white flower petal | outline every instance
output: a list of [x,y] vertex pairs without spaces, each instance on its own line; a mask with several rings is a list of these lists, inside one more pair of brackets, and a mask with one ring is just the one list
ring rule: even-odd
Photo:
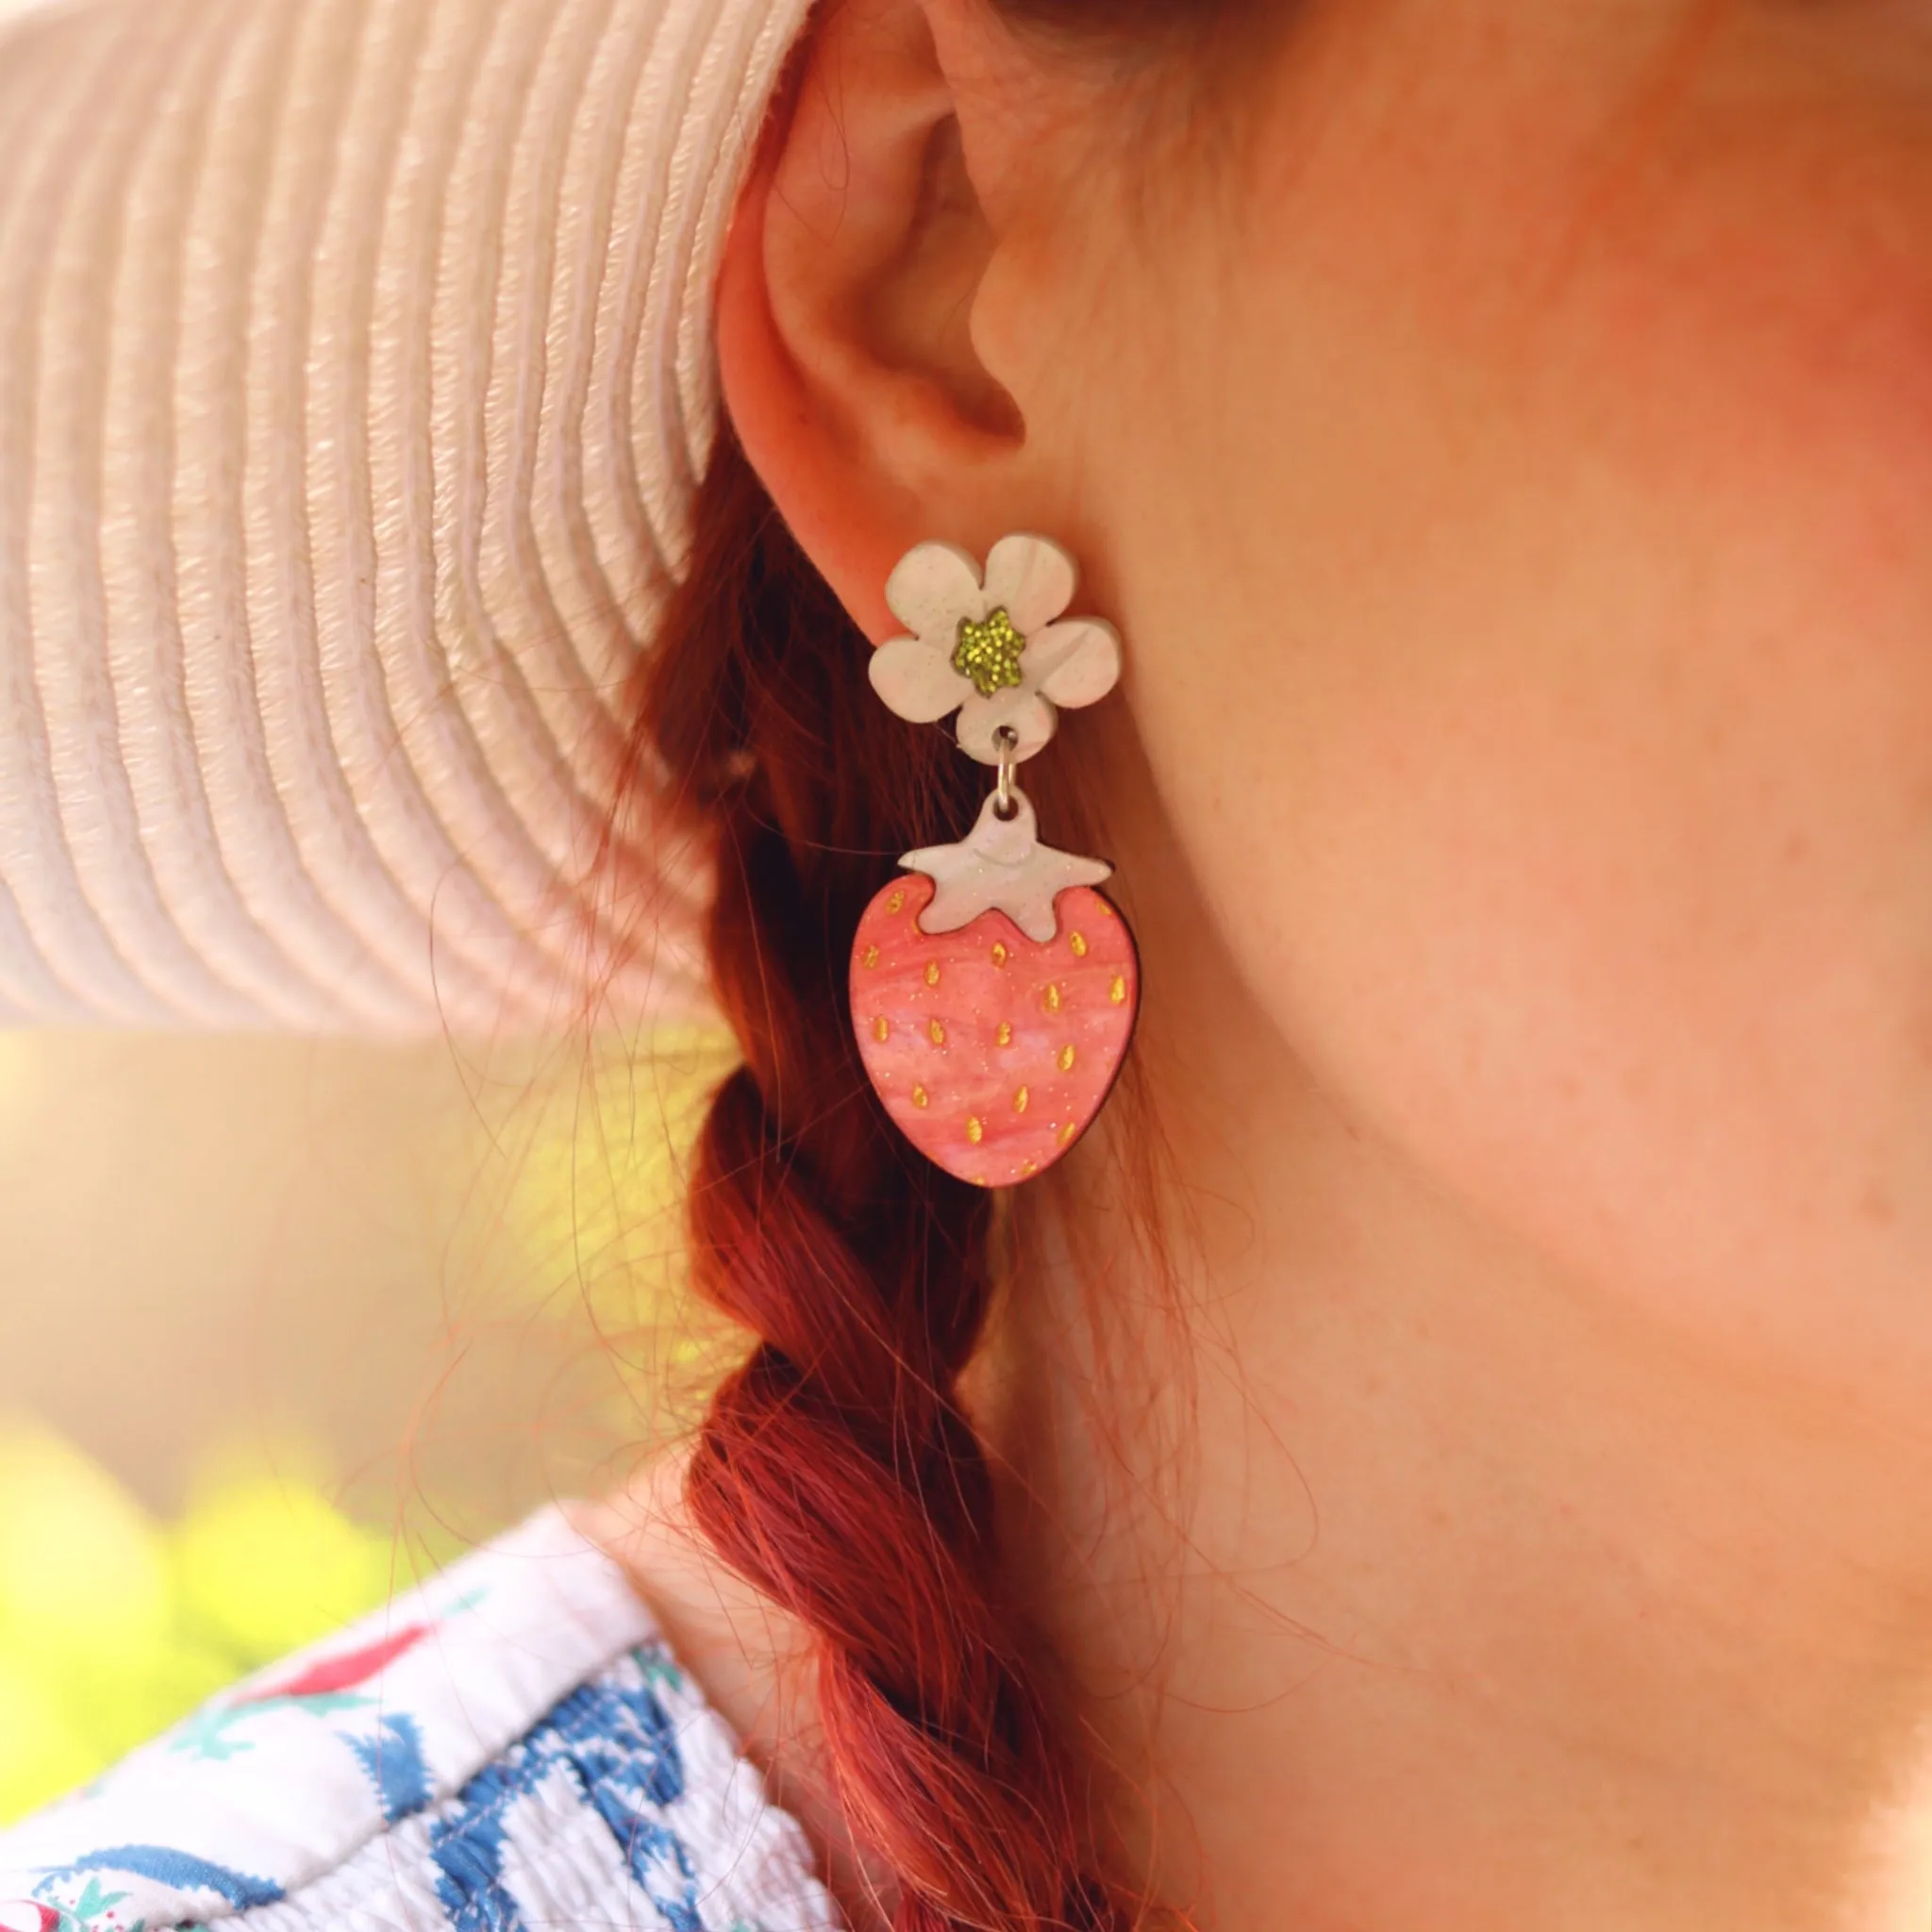
[[877,694],[893,713],[912,723],[930,723],[944,717],[974,693],[972,684],[952,669],[947,653],[910,636],[889,641],[874,651],[868,666],[870,681]]
[[1077,570],[1073,558],[1060,546],[1044,538],[1024,534],[1006,537],[994,545],[986,562],[985,599],[989,608],[1005,608],[1017,629],[1028,637],[1059,617],[1070,606],[1076,587]]
[[1001,756],[994,737],[1002,725],[1011,725],[1020,739],[1012,756],[1022,761],[1042,750],[1053,739],[1058,724],[1053,706],[1025,687],[1005,689],[989,698],[972,693],[961,709],[958,732],[960,747],[983,764],[997,765]]
[[886,586],[886,600],[893,614],[915,635],[934,644],[943,641],[950,650],[961,620],[983,621],[987,608],[980,575],[974,558],[958,547],[941,542],[924,542],[909,552],[895,568]]
[[1100,619],[1081,619],[1049,626],[1031,640],[1024,658],[1029,683],[1059,707],[1075,708],[1090,705],[1109,694],[1119,680],[1122,662],[1121,641],[1113,626]]

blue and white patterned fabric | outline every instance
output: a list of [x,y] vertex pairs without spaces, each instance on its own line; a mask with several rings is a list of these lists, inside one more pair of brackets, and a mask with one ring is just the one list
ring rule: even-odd
[[760,1774],[659,1641],[648,1614],[615,1566],[553,1509],[322,1646],[243,1683],[72,1798],[0,1836],[0,1932],[152,1932],[219,1924],[227,1932],[596,1932],[607,1926],[678,1932],[838,1932],[841,1923],[796,1824],[769,1802]]

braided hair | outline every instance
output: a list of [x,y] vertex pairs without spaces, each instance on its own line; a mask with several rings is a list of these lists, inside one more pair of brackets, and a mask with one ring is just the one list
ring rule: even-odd
[[853,1839],[897,1877],[896,1932],[1099,1932],[1131,1923],[1130,1908],[1091,1871],[1074,1764],[1058,1744],[998,1581],[990,1466],[962,1407],[958,1382],[983,1333],[992,1291],[994,1197],[940,1173],[902,1141],[871,1089],[850,1030],[844,982],[858,917],[907,849],[954,836],[977,807],[976,774],[942,734],[901,724],[875,703],[864,675],[870,646],[796,546],[727,427],[714,455],[696,510],[697,549],[647,666],[632,762],[655,774],[665,803],[711,843],[717,880],[707,937],[714,990],[743,1055],[712,1101],[697,1147],[689,1208],[694,1286],[755,1341],[750,1355],[715,1393],[688,1470],[691,1519],[721,1559],[811,1633],[826,1763]]
[[[693,556],[644,670],[630,758],[633,784],[648,773],[659,823],[683,819],[713,853],[717,886],[707,935],[711,979],[743,1058],[713,1100],[697,1146],[689,1211],[694,1286],[754,1340],[750,1354],[716,1392],[688,1468],[688,1508],[717,1557],[811,1634],[826,1769],[854,1841],[897,1879],[894,1932],[1127,1932],[1155,1917],[1095,1839],[1079,1757],[1058,1737],[1020,1622],[1000,1588],[991,1469],[962,1404],[959,1383],[985,1329],[994,1285],[995,1197],[944,1175],[899,1138],[866,1078],[848,1021],[848,953],[861,914],[907,850],[958,837],[977,808],[980,775],[940,731],[905,724],[874,701],[865,674],[871,647],[798,547],[726,426],[699,493]],[[1291,12],[1265,0],[992,0],[1015,25],[1139,58],[1187,37],[1204,55]]]

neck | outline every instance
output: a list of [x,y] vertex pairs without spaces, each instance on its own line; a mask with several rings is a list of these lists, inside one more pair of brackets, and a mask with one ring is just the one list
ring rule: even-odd
[[[1751,1378],[1638,1313],[1645,1300],[1566,1276],[1458,1212],[1286,1061],[1257,1067],[1255,1031],[1228,1024],[1242,1049],[1218,1069],[1146,1036],[1141,1059],[1173,1164],[1164,1260],[1124,1234],[1123,1166],[1103,1146],[1075,1167],[1030,1249],[989,1369],[985,1414],[1015,1489],[1013,1564],[1129,1788],[1159,1802],[1133,1807],[1160,1896],[1219,1928],[1649,1928],[1924,1932],[1932,1872],[1932,1530],[1925,1447],[1875,1441],[1863,1424],[1763,1374]],[[1154,961],[1173,1007],[1235,1012],[1178,999],[1182,961]],[[1166,1328],[1177,1293],[1187,1345]]]

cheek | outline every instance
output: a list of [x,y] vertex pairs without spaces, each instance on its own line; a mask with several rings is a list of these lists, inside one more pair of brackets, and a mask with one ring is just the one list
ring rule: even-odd
[[[1554,222],[1504,175],[1353,186],[1350,236],[1297,233],[1275,275],[1250,261],[1241,306],[1190,324],[1217,341],[1214,392],[1184,384],[1136,441],[1161,491],[1115,486],[1122,601],[1143,633],[1134,694],[1155,769],[1244,973],[1292,1044],[1353,1107],[1466,1197],[1582,1269],[1612,1271],[1703,1314],[1739,1298],[1802,1346],[1817,1281],[1854,1269],[1873,1288],[1871,1349],[1897,1348],[1877,1312],[1908,1297],[1932,1368],[1932,171],[1896,159],[1879,182],[1793,155],[1788,175],[1746,149],[1690,159],[1658,151],[1657,191],[1628,181],[1554,276],[1522,295]],[[1461,240],[1441,192],[1491,209],[1501,239]],[[1175,497],[1214,507],[1190,523],[1172,514]]]

